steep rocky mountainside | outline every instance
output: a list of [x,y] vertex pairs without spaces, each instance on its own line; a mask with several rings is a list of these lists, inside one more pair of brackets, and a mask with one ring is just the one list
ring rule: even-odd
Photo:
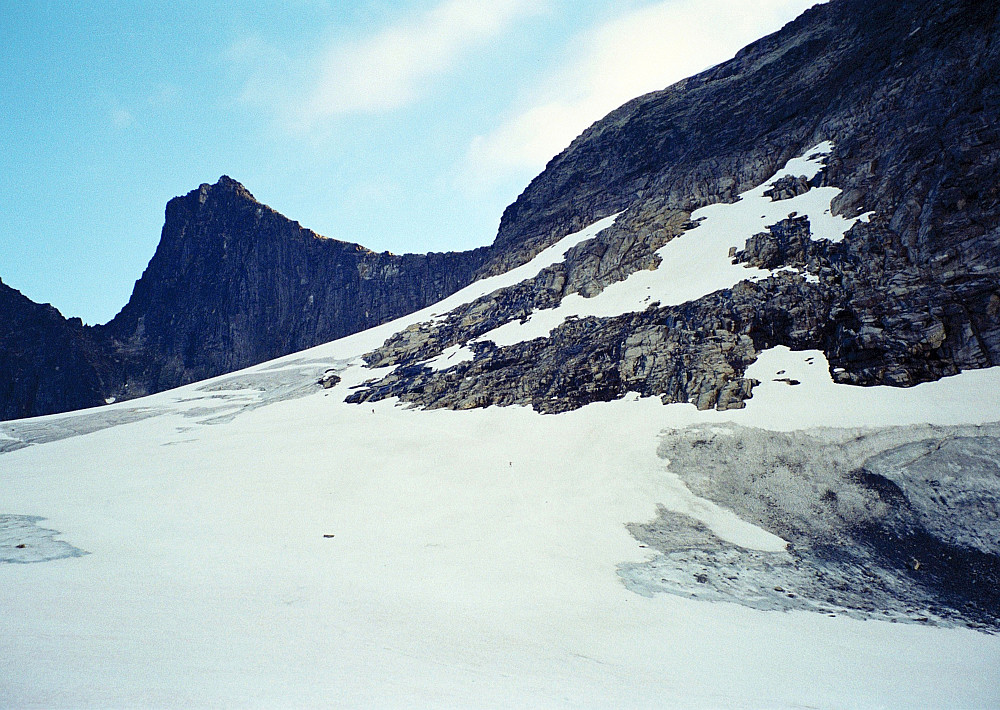
[[[232,370],[360,330],[428,305],[476,279],[518,266],[568,234],[616,213],[615,225],[569,251],[564,260],[524,283],[485,296],[463,310],[399,334],[367,359],[397,369],[353,394],[354,402],[394,396],[425,406],[467,407],[520,403],[555,412],[633,392],[710,407],[740,407],[755,385],[742,374],[761,350],[777,345],[824,350],[838,382],[905,386],[1000,362],[1000,209],[998,119],[1000,112],[1000,23],[996,4],[962,0],[873,3],[866,0],[833,0],[808,11],[780,31],[745,48],[733,59],[677,84],[631,101],[595,124],[558,155],[505,212],[494,245],[466,253],[395,256],[319,236],[258,203],[242,186],[227,177],[169,202],[161,244],[124,310],[110,323],[92,329],[55,318],[46,328],[21,328],[25,304],[0,311],[6,359],[15,364],[0,375],[5,417],[59,411],[147,393]],[[769,199],[782,204],[817,188],[838,188],[829,211],[855,220],[842,242],[817,240],[817,225],[790,207],[734,252],[736,263],[773,272],[768,279],[742,281],[699,297],[608,316],[570,319],[545,336],[503,346],[482,338],[493,329],[559,306],[569,295],[590,299],[638,271],[657,268],[664,246],[699,226],[692,213],[708,205],[733,203],[790,160],[824,143],[824,168],[814,176],[787,175],[768,189]],[[442,371],[425,364],[449,347],[467,347],[475,356]],[[24,355],[56,347],[66,362]]]
[[835,0],[811,9],[778,32],[745,48],[733,59],[665,89],[630,101],[584,132],[539,175],[503,215],[497,240],[498,247],[550,241],[590,222],[636,204],[655,204],[689,211],[712,202],[727,201],[771,175],[781,164],[822,140],[833,140],[838,148],[827,177],[846,192],[836,207],[844,212],[878,209],[904,238],[916,260],[940,249],[947,238],[933,218],[956,220],[954,227],[970,230],[995,208],[996,111],[1000,97],[997,81],[996,4],[957,0],[906,0],[882,4],[855,0]]
[[232,371],[368,328],[437,301],[470,282],[486,257],[487,249],[458,253],[415,255],[375,253],[359,245],[320,236],[261,204],[239,183],[224,175],[215,185],[205,185],[168,203],[160,243],[126,306],[110,323],[94,327],[84,326],[79,319],[65,319],[52,306],[36,304],[4,285],[0,292],[0,418],[13,418],[67,411],[143,395]]
[[103,388],[97,365],[107,354],[95,341],[79,319],[65,319],[53,306],[37,304],[0,281],[0,419],[13,419],[44,413],[65,411],[104,402]]
[[363,330],[435,302],[470,282],[486,253],[483,249],[462,253],[406,255],[373,252],[357,244],[322,237],[261,204],[240,184],[224,175],[215,185],[207,185],[169,202],[160,244],[125,308],[110,322],[95,331],[109,342],[118,359],[114,379],[118,396],[137,396],[241,368]]
[[[662,91],[633,100],[593,126],[551,162],[504,215],[491,268],[506,267],[593,220],[621,211],[615,227],[571,252],[565,261],[528,284],[485,297],[466,314],[402,333],[368,357],[370,362],[400,368],[352,396],[357,401],[394,396],[426,406],[466,407],[527,403],[542,411],[559,411],[633,392],[706,407],[739,407],[755,385],[741,376],[760,351],[778,345],[825,351],[837,382],[905,386],[1000,362],[1000,187],[996,178],[1000,152],[996,127],[1000,104],[1000,29],[997,6],[972,1],[875,3],[836,0],[812,9],[779,32],[744,49],[735,59]],[[772,175],[784,162],[825,140],[834,144],[821,172],[809,180],[789,175],[765,193],[777,203],[819,186],[839,188],[829,208],[834,215],[870,217],[855,222],[842,241],[816,240],[809,223],[790,210],[733,255],[737,263],[776,271],[766,281],[747,280],[696,299],[616,316],[570,319],[544,338],[497,346],[481,335],[555,305],[572,292],[591,297],[624,272],[656,264],[658,247],[697,225],[686,221],[694,209],[715,202],[731,202]],[[476,357],[441,372],[420,364],[456,344],[475,350]]]

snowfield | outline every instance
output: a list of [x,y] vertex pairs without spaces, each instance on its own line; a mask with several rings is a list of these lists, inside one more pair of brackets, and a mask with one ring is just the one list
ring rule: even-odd
[[[237,373],[106,408],[0,424],[0,543],[0,562],[34,546],[46,553],[47,562],[0,564],[0,707],[740,708],[749,707],[1000,707],[1000,637],[974,630],[793,611],[768,611],[722,601],[701,601],[670,593],[644,595],[625,583],[618,570],[650,561],[655,554],[625,527],[667,514],[681,516],[737,550],[783,555],[785,539],[694,491],[658,452],[664,434],[694,425],[724,429],[733,424],[781,433],[823,427],[980,424],[1000,420],[1000,367],[904,389],[835,385],[822,353],[775,349],[764,354],[747,374],[762,381],[745,409],[721,412],[633,397],[552,416],[513,406],[456,412],[343,402],[353,386],[387,372],[368,369],[359,357],[395,333],[560,260],[568,247],[612,223],[613,216],[549,249],[517,272],[474,285],[430,309],[369,331]],[[329,390],[315,384],[329,367],[343,379]],[[433,365],[442,368],[471,354],[454,348]],[[639,305],[648,293],[644,280],[633,294]]]

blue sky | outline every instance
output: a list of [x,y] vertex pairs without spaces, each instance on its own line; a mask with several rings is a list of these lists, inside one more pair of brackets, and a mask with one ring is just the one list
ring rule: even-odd
[[158,242],[166,201],[226,174],[243,183],[259,200],[324,235],[399,253],[467,249],[492,242],[502,211],[550,159],[586,127],[629,98],[659,88],[732,56],[740,47],[797,16],[816,0],[434,0],[285,0],[281,2],[61,2],[0,0],[0,191],[0,278],[29,297],[92,323],[106,322],[123,306]]

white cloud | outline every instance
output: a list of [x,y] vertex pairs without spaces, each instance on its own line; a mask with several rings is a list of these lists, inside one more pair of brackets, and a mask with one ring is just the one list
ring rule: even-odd
[[113,126],[117,129],[124,129],[130,127],[134,122],[134,117],[132,113],[126,109],[121,107],[115,107],[110,112],[110,119]]
[[668,0],[650,4],[587,31],[573,39],[569,61],[557,68],[531,92],[522,109],[512,114],[492,132],[473,139],[466,156],[465,179],[484,185],[513,173],[539,169],[587,127],[633,97],[662,88],[732,57],[741,47],[779,28],[818,0],[759,0],[751,3],[740,0]]
[[445,0],[430,10],[387,27],[376,33],[350,42],[337,44],[326,51],[318,64],[318,79],[305,98],[293,111],[295,123],[308,130],[327,119],[347,114],[376,113],[402,107],[418,99],[423,88],[432,78],[448,71],[471,49],[502,34],[517,20],[538,10],[542,3],[537,0]]

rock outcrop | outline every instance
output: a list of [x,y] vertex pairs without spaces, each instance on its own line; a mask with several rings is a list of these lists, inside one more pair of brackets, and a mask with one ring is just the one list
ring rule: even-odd
[[105,387],[100,368],[107,355],[106,349],[94,340],[91,333],[79,319],[65,319],[52,305],[35,303],[16,290],[0,282],[0,419],[10,419],[93,406],[104,403]]
[[485,249],[462,253],[397,255],[373,252],[359,245],[322,237],[260,203],[240,184],[225,176],[214,185],[203,185],[185,196],[169,201],[160,244],[125,308],[110,322],[96,330],[109,341],[119,360],[117,396],[136,396],[225,373],[369,328],[437,301],[470,282],[485,256]]

